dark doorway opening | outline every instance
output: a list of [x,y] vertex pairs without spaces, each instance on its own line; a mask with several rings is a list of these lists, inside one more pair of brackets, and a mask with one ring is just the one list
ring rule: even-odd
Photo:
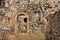
[[24,22],[27,22],[27,18],[24,18]]

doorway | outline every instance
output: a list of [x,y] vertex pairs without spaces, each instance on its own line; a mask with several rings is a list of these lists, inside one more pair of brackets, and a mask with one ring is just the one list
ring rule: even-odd
[[17,17],[17,21],[18,27],[18,32],[25,33],[27,32],[27,26],[28,28],[27,24],[28,26],[27,22],[28,24],[27,17],[27,16],[23,14],[19,14]]

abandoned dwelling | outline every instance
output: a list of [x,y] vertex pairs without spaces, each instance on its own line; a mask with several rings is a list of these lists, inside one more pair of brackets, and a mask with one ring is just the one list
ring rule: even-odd
[[[54,40],[53,38],[55,38],[57,36],[55,35],[55,37],[54,36],[52,37],[52,34],[56,34],[52,32],[50,35],[49,32],[51,31],[51,28],[52,30],[55,30],[54,32],[56,32],[57,28],[59,27],[60,28],[60,26],[57,26],[59,24],[60,25],[58,22],[58,20],[56,20],[60,18],[59,16],[60,16],[59,12],[60,13],[59,10],[60,10],[60,1],[59,0],[0,0],[0,32],[8,32],[11,35],[11,34],[16,34],[20,32],[20,33],[34,33],[34,32],[42,32],[45,33],[48,36],[51,35],[52,38],[50,39],[50,38],[47,38],[50,39],[50,40],[53,39]],[[58,40],[60,40],[60,38],[57,37],[58,38]],[[54,24],[54,22],[57,24]],[[59,31],[58,34],[60,33]],[[51,25],[53,25],[52,27]],[[55,40],[57,40],[56,38]],[[60,22],[60,21],[59,22]],[[56,27],[55,27],[56,26]],[[50,28],[50,29],[49,28]],[[55,30],[56,29],[56,30]],[[59,30],[59,29],[58,29]],[[47,33],[48,32],[48,33]]]

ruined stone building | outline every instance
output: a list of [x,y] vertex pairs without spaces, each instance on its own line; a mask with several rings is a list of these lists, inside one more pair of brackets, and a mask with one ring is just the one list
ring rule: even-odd
[[[28,33],[41,32],[46,33],[48,29],[46,28],[50,28],[48,27],[52,25],[53,24],[50,25],[50,20],[49,22],[50,18],[49,20],[50,15],[54,14],[53,15],[59,10],[60,10],[60,1],[59,0],[55,1],[57,0],[0,0],[0,31],[3,31],[7,32],[7,30],[9,34],[16,34],[20,32],[21,33]],[[60,15],[60,14],[59,13],[59,15]],[[53,19],[52,18],[52,20],[53,20]]]
[[[39,26],[40,25],[39,23],[42,21],[42,17],[43,17],[42,11],[40,7],[42,6],[40,5],[39,0],[38,1],[32,1],[32,0],[29,0],[27,1],[27,0],[2,0],[0,1],[0,7],[1,9],[0,9],[1,12],[0,14],[1,14],[1,18],[0,18],[3,23],[1,23],[2,24],[2,26],[11,27],[14,28],[15,32],[17,32],[19,30],[23,32],[24,31],[24,32],[29,32],[30,31],[30,32],[33,31],[33,29],[36,30],[38,29],[40,30],[39,28],[41,27]],[[22,27],[22,26],[24,26]],[[36,3],[35,2],[36,2]],[[2,18],[2,19],[1,18]],[[36,28],[35,27],[36,27]]]

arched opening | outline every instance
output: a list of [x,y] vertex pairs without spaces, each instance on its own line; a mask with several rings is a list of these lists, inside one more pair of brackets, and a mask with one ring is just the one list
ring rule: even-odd
[[27,32],[27,28],[28,26],[27,25],[28,21],[27,20],[27,16],[23,14],[19,14],[17,17],[17,21],[18,27],[18,32],[25,33]]
[[27,18],[24,18],[24,22],[27,22]]

